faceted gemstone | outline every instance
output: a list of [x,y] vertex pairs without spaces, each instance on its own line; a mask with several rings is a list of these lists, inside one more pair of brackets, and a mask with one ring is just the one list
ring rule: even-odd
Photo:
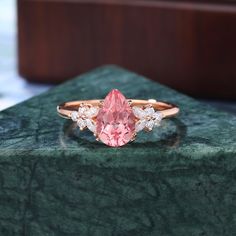
[[131,109],[133,109],[133,112],[136,117],[140,119],[142,119],[146,117],[146,114],[144,110],[140,107],[135,106]]
[[82,130],[87,126],[86,122],[87,121],[81,118],[80,117],[77,121],[77,124],[80,128]]
[[96,116],[97,116],[99,109],[99,107],[92,107],[88,109],[85,113],[86,116],[90,118],[92,118]]
[[139,132],[145,128],[147,124],[147,122],[144,118],[143,120],[138,120],[140,121],[136,122],[135,129],[136,132]]
[[92,132],[94,133],[96,131],[96,127],[93,121],[89,119],[86,119],[87,128]]
[[73,121],[77,121],[78,117],[78,112],[74,111],[71,113],[71,118]]
[[123,94],[119,90],[115,89],[108,94],[104,100],[103,107],[99,111],[97,118],[97,127],[96,132],[100,140],[107,145],[114,147],[125,145],[127,143],[133,138],[135,131],[135,117],[131,108]]
[[146,125],[146,127],[150,132],[153,128],[155,123],[154,124],[154,120],[149,120]]
[[151,131],[155,126],[159,126],[162,119],[162,115],[161,112],[157,111],[152,107],[148,107],[144,109],[141,108],[143,107],[135,107],[135,105],[132,109],[134,114],[139,120],[138,122],[137,120],[135,127],[135,131],[138,132],[142,131],[144,129]]

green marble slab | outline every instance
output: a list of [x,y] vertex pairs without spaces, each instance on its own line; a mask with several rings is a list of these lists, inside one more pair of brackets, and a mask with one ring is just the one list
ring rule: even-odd
[[[22,235],[27,236],[81,236],[85,235],[100,236],[143,236],[147,235],[156,236],[232,236],[236,235],[236,117],[216,110],[175,91],[136,74],[114,66],[99,68],[54,88],[48,92],[15,106],[0,113],[0,236]],[[178,104],[181,110],[179,117],[163,121],[163,125],[151,133],[140,133],[136,141],[120,148],[110,148],[101,143],[96,142],[90,132],[80,132],[73,127],[70,122],[59,117],[56,112],[56,105],[67,100],[103,98],[113,87],[122,91],[126,97],[143,99],[154,98]]]

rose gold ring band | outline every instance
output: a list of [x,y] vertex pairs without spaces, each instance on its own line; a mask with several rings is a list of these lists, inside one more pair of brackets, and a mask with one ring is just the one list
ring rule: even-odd
[[[147,106],[151,105],[155,110],[160,112],[161,113],[163,118],[171,117],[176,115],[179,113],[179,109],[176,105],[169,103],[158,101],[154,99],[145,100],[127,99],[127,100],[131,107],[136,106]],[[73,111],[77,111],[78,109],[81,105],[85,105],[101,107],[103,103],[104,99],[99,99],[101,100],[88,100],[72,101],[63,103],[58,106],[57,107],[57,111],[61,117],[69,119],[71,118],[71,114]]]
[[57,109],[58,114],[64,118],[70,119],[76,123],[80,130],[88,129],[92,132],[98,141],[101,141],[105,144],[112,147],[119,147],[124,145],[131,141],[134,141],[138,132],[145,131],[149,132],[153,130],[153,128],[160,126],[162,118],[171,117],[177,115],[179,111],[178,107],[169,103],[157,101],[154,99],[145,100],[127,99],[125,97],[119,90],[113,88],[104,99],[88,100],[72,101],[64,103],[58,106]]

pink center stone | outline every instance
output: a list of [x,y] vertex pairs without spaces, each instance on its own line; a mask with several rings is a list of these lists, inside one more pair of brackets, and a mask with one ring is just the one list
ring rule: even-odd
[[124,145],[132,139],[135,132],[135,117],[131,108],[123,94],[119,90],[115,89],[108,94],[104,100],[103,107],[99,111],[97,118],[97,129],[96,131],[99,139],[104,143],[109,146],[116,147]]

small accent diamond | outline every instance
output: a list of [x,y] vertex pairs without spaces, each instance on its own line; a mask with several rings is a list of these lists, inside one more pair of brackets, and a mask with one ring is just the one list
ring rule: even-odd
[[155,126],[159,126],[162,119],[162,115],[161,112],[157,111],[151,106],[147,107],[144,109],[141,107],[134,106],[133,108],[133,112],[135,116],[139,119],[136,123],[135,127],[135,131],[138,132],[144,129],[151,131]]
[[84,120],[80,118],[79,118],[77,122],[77,124],[82,131],[87,125],[87,124],[86,120]]
[[158,111],[154,113],[153,116],[154,119],[157,120],[161,121],[162,117],[162,116],[161,112],[158,112]]
[[80,116],[85,114],[86,110],[87,112],[87,107],[82,105],[81,105],[78,110],[78,112]]
[[140,119],[144,118],[146,115],[143,109],[139,107],[133,107],[133,112],[136,117]]
[[72,112],[71,113],[71,118],[73,121],[77,121],[78,117],[78,112],[74,111]]
[[157,111],[157,113],[156,111],[153,115],[153,119],[155,124],[155,126],[160,126],[160,123],[163,117],[162,118],[162,113]]
[[90,131],[94,133],[96,130],[95,122],[89,119],[86,119],[87,127]]
[[155,112],[154,108],[152,107],[148,107],[144,109],[145,116],[147,117],[148,116],[152,117]]
[[85,113],[87,116],[87,117],[92,118],[97,116],[99,109],[99,107],[90,107],[92,108],[87,109]]
[[77,122],[77,124],[81,130],[85,129],[86,127],[91,131],[94,133],[96,130],[96,124],[93,118],[96,117],[99,111],[99,107],[96,106],[94,107],[89,104],[81,104],[77,111],[75,111],[71,112],[71,119],[75,122]]
[[138,132],[142,130],[146,127],[147,121],[145,120],[138,120],[140,121],[136,122],[135,127],[135,131]]
[[153,129],[154,125],[155,125],[154,120],[149,120],[148,122],[147,120],[146,127],[148,130],[149,131],[151,131]]

